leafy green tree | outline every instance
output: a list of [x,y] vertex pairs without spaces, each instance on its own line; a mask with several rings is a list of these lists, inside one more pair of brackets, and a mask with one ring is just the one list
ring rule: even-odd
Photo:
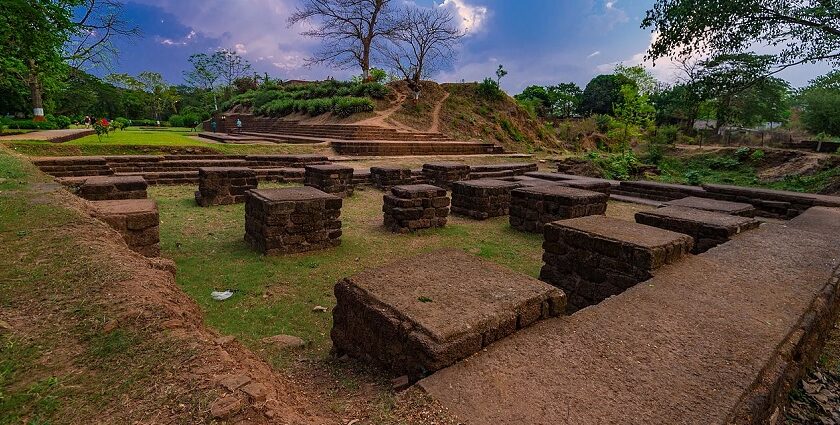
[[508,72],[508,71],[504,69],[503,65],[501,64],[500,64],[495,72],[497,79],[496,81],[499,86],[500,84],[500,80],[509,73]]
[[625,128],[624,135],[626,143],[628,136],[628,130],[630,125],[646,128],[650,126],[654,123],[656,110],[650,103],[647,95],[640,93],[638,89],[632,84],[625,84],[620,90],[622,101],[615,104],[614,111],[614,115],[623,123]]
[[650,95],[660,90],[661,84],[647,69],[640,65],[630,66],[626,66],[622,64],[617,64],[614,70],[614,75],[621,75],[626,77],[634,82],[639,92],[646,95]]
[[620,89],[625,85],[636,85],[633,81],[622,75],[607,74],[597,76],[590,81],[585,88],[581,97],[580,109],[582,113],[587,115],[598,114],[612,114],[614,111],[614,106],[621,103],[624,100]]
[[553,115],[558,117],[565,118],[571,117],[577,113],[582,98],[583,92],[577,84],[571,82],[567,83],[561,83],[554,86],[546,87],[551,101],[551,107]]
[[816,0],[791,1],[787,0],[747,0],[731,1],[709,0],[657,0],[642,21],[641,28],[649,28],[658,33],[647,54],[649,60],[670,56],[686,57],[705,53],[713,56],[738,53],[750,50],[756,44],[780,46],[782,50],[773,57],[773,63],[783,67],[809,62],[825,61],[836,66],[840,65],[840,5],[836,1]]
[[801,117],[802,122],[807,130],[815,134],[823,133],[834,136],[840,136],[840,99],[840,71],[835,71],[812,80],[799,96],[799,102],[802,108]]

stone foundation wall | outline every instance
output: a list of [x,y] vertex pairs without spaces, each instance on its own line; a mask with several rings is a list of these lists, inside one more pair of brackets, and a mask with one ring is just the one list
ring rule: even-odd
[[97,176],[87,178],[78,185],[78,195],[85,199],[94,201],[99,200],[145,199],[147,196],[147,191],[148,183],[141,176]]
[[423,172],[429,184],[449,190],[454,182],[468,179],[470,171],[470,167],[464,164],[452,162],[439,162],[437,163],[428,163],[423,165]]
[[310,187],[301,188],[260,189],[247,192],[245,204],[245,240],[253,248],[267,255],[287,254],[322,249],[340,245],[340,238],[342,234],[340,218],[342,199]]
[[518,183],[487,179],[455,182],[452,187],[452,213],[477,219],[484,219],[507,215],[510,207],[511,191],[519,187]]
[[377,189],[386,190],[394,186],[413,184],[412,174],[412,170],[407,168],[391,167],[370,167],[371,177],[371,182]]
[[198,205],[205,207],[213,205],[225,205],[244,202],[246,192],[252,189],[256,189],[258,185],[258,180],[254,170],[247,168],[227,168],[211,167],[211,168],[199,168],[199,189],[195,194],[195,198]]
[[757,228],[760,222],[752,218],[676,206],[670,206],[649,211],[643,211],[635,213],[635,219],[637,223],[660,228],[688,235],[694,239],[693,254],[699,254],[728,241],[735,236],[745,231]]
[[449,211],[450,200],[446,195],[446,190],[430,185],[404,185],[392,187],[390,193],[384,195],[383,200],[384,226],[394,232],[405,233],[421,229],[437,227],[442,227],[446,225]]

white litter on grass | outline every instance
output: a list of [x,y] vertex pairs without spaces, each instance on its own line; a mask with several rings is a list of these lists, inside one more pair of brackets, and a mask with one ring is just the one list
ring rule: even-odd
[[228,290],[229,291],[215,291],[211,292],[211,296],[214,300],[218,301],[222,301],[227,299],[233,296],[234,293],[232,291]]

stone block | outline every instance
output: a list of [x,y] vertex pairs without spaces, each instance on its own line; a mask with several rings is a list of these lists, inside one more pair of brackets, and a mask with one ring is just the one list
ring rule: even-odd
[[446,195],[447,191],[439,187],[423,184],[405,185],[395,186],[391,188],[390,194],[385,194],[383,198],[383,222],[386,228],[394,232],[406,233],[421,229],[446,226],[449,210],[450,200]]
[[342,197],[349,196],[353,194],[354,187],[353,182],[353,168],[345,166],[333,164],[321,164],[319,165],[306,165],[305,168],[304,182],[305,186],[313,187],[323,192]]
[[371,167],[370,170],[372,184],[377,188],[382,190],[386,190],[398,185],[407,185],[413,183],[412,174],[412,170],[407,168],[393,167]]
[[422,172],[430,184],[449,190],[454,182],[468,179],[470,172],[470,167],[464,164],[455,162],[437,162],[435,163],[428,163],[423,165]]
[[452,213],[482,220],[487,218],[507,215],[510,207],[511,191],[519,187],[519,183],[490,179],[482,179],[456,182],[452,186]]
[[541,233],[545,224],[558,220],[601,214],[605,213],[609,195],[602,193],[562,186],[554,184],[519,188],[511,191],[510,222],[512,227],[522,231]]
[[755,217],[755,207],[748,203],[742,203],[713,199],[690,196],[667,202],[666,205],[673,206],[691,208],[733,215],[748,217]]
[[148,184],[142,176],[130,175],[124,176],[95,176],[86,178],[78,187],[78,195],[85,199],[95,201],[102,200],[143,199],[147,198],[147,190]]
[[691,253],[698,254],[728,241],[737,234],[758,227],[760,223],[753,218],[737,216],[718,212],[675,206],[646,211],[637,212],[635,216],[636,222],[642,224],[689,235],[694,239],[694,246]]
[[341,226],[340,216],[342,204],[341,198],[321,191],[312,187],[297,187],[295,188],[267,189],[252,190],[246,193],[245,212],[245,240],[253,248],[267,255],[288,254],[340,246]]
[[336,306],[333,312],[333,325],[331,336],[336,354],[346,354],[415,379],[450,365],[477,352],[487,345],[539,320],[561,314],[565,307],[565,294],[552,286],[458,250],[449,249],[433,252],[393,263],[377,269],[365,271],[340,281],[335,286]]
[[198,169],[199,189],[195,194],[195,198],[198,205],[205,207],[213,205],[225,205],[244,202],[246,191],[256,189],[258,185],[258,177],[253,169],[241,167],[204,167]]
[[666,264],[674,263],[689,253],[693,245],[692,238],[684,234],[604,216],[597,215],[553,222],[545,226],[543,265],[539,278],[562,289],[568,296],[568,311],[572,312],[600,302],[609,297],[620,293],[638,283],[650,278],[654,270]]
[[91,215],[101,220],[120,233],[129,248],[147,257],[156,257],[160,256],[159,233],[159,215],[156,202],[150,199],[130,199],[122,200],[91,201]]

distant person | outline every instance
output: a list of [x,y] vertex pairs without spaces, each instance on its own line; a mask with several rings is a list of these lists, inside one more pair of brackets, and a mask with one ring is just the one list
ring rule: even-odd
[[89,128],[91,124],[91,117],[87,115],[84,118],[84,124],[85,128]]
[[159,120],[156,121],[156,126],[159,127],[161,126],[161,124]]
[[214,134],[217,130],[217,122],[214,120],[212,120],[210,124],[211,128],[211,130]]
[[237,118],[236,124],[237,132],[240,133],[241,133],[242,128],[243,124],[241,120],[242,119]]

